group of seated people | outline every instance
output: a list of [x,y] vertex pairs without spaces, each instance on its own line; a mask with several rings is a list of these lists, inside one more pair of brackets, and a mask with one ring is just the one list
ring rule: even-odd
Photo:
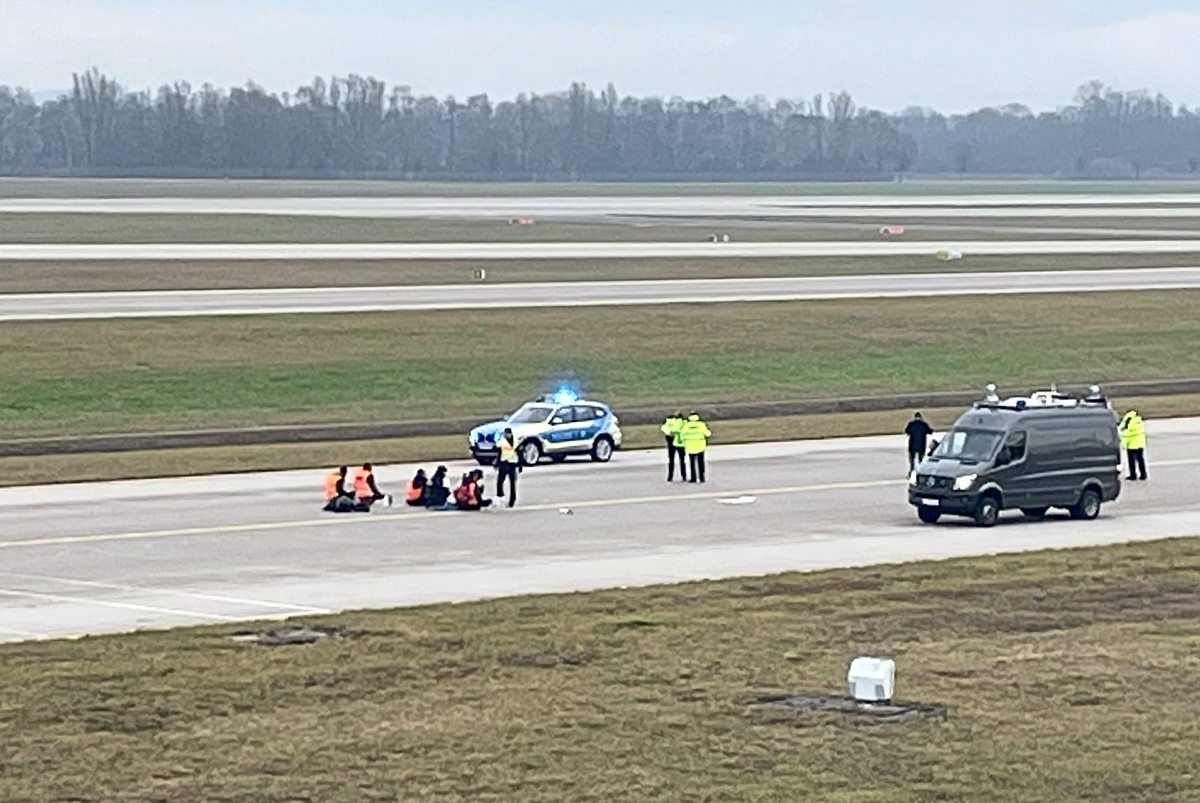
[[415,475],[406,485],[406,504],[413,507],[423,507],[435,510],[480,510],[491,505],[492,501],[484,496],[483,470],[477,469],[463,474],[459,485],[451,492],[446,483],[447,467],[438,466],[432,477],[427,477],[424,469],[418,469]]

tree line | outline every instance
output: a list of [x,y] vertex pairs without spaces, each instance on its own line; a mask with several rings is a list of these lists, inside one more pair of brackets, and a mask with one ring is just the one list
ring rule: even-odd
[[803,99],[738,101],[725,96],[704,100],[620,96],[612,85],[598,93],[577,82],[561,93],[525,94],[496,103],[483,93],[462,100],[427,96],[368,77],[319,78],[293,92],[272,93],[253,83],[227,90],[178,82],[150,91],[128,91],[96,69],[74,75],[71,92],[39,104],[28,91],[0,86],[0,174],[34,174],[206,176],[376,176],[407,179],[607,180],[884,178],[911,173],[1058,175],[1113,178],[1196,172],[1200,155],[1200,116],[1157,95],[1119,92],[1096,82],[1082,87],[1073,105],[1038,115],[1019,104],[948,116],[920,108],[893,115],[858,107],[845,91]]

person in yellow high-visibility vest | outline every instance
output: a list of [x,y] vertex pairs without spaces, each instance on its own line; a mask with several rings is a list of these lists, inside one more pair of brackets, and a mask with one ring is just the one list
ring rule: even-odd
[[712,433],[707,425],[697,413],[692,413],[684,423],[680,432],[681,441],[690,463],[690,482],[694,483],[699,482],[703,484],[706,480],[705,453]]
[[681,437],[681,433],[685,420],[681,412],[676,412],[666,418],[660,430],[664,435],[668,459],[668,468],[667,479],[671,483],[674,479],[676,459],[678,463],[681,481],[687,482],[686,460]]
[[517,490],[517,477],[521,469],[519,457],[513,431],[506,428],[498,442],[499,452],[496,463],[498,472],[497,499],[504,497],[505,480],[509,480],[509,493],[508,508],[515,507]]
[[1131,481],[1148,479],[1144,453],[1146,446],[1146,439],[1144,421],[1136,410],[1129,410],[1122,418],[1118,428],[1121,444],[1126,449],[1129,476],[1126,478]]

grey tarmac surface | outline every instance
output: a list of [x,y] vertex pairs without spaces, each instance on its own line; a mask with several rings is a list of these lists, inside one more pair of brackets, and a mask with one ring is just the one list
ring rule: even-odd
[[[981,530],[966,524],[920,525],[905,500],[903,439],[892,437],[714,447],[709,454],[709,484],[667,485],[659,452],[618,453],[611,464],[572,463],[528,469],[520,479],[521,506],[476,514],[395,509],[343,516],[319,512],[323,470],[7,489],[0,492],[0,639],[14,640],[311,614],[342,609],[410,605],[521,594],[578,590],[1048,548],[1056,548],[1200,534],[1200,418],[1148,422],[1150,482],[1127,484],[1121,498],[1090,523],[1057,516],[1031,523],[1010,512],[995,529]],[[380,484],[397,491],[413,466],[379,467]],[[725,503],[751,496],[749,504]]]
[[627,196],[457,197],[413,196],[407,197],[171,198],[43,199],[0,198],[0,213],[240,214],[387,217],[491,218],[524,215],[555,219],[632,215],[789,217],[881,217],[881,222],[896,223],[912,217],[1097,217],[1118,214],[1134,217],[1200,217],[1200,195],[1180,193],[1113,195],[1047,193],[1043,194],[870,196],[740,196],[720,195],[694,196]]
[[852,241],[712,242],[630,242],[336,243],[314,244],[292,243],[252,244],[248,243],[94,244],[0,244],[0,261],[118,261],[221,260],[471,260],[476,261],[590,259],[694,259],[907,256],[927,256],[932,260],[939,251],[952,248],[968,256],[994,255],[1129,254],[1182,254],[1200,252],[1200,238],[1164,239],[985,240],[936,242],[895,239],[873,242]]
[[1200,288],[1200,267],[1029,271],[935,274],[903,274],[770,278],[609,281],[375,287],[13,294],[0,295],[0,321],[55,320],[179,316],[322,313],[374,311],[665,304],[940,296],[945,295],[1085,292]]

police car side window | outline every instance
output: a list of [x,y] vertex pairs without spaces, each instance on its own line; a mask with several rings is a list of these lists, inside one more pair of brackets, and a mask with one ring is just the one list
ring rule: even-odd
[[575,408],[576,420],[580,422],[589,422],[603,418],[603,411],[598,408],[589,406],[580,406]]
[[556,424],[562,423],[562,424],[574,422],[576,420],[571,407],[562,407],[555,411],[552,422]]

